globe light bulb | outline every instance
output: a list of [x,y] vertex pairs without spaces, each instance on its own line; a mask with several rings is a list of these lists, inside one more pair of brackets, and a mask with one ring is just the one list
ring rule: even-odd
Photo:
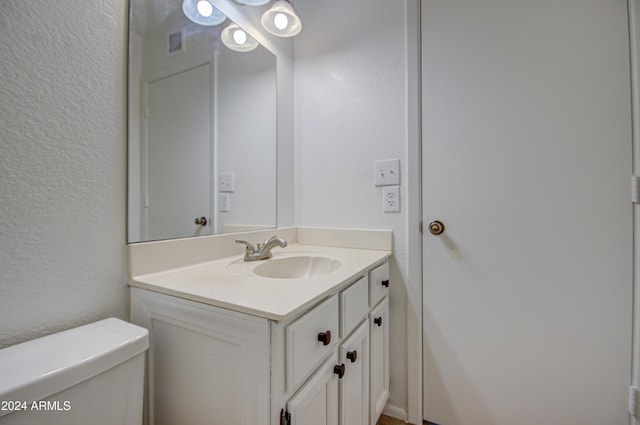
[[234,31],[233,36],[234,41],[238,44],[241,45],[245,44],[247,40],[247,34],[242,30],[238,29]]
[[213,11],[213,7],[209,1],[205,0],[200,0],[197,4],[197,9],[199,14],[205,17],[208,17],[212,15]]
[[281,30],[285,29],[288,25],[288,17],[283,13],[277,13],[274,18],[274,24],[277,29]]

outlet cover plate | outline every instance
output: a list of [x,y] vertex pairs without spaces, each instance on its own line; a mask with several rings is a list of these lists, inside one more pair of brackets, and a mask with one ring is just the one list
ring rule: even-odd
[[375,186],[379,186],[400,185],[400,159],[391,159],[389,160],[380,160],[374,162],[374,182]]
[[400,186],[387,186],[382,189],[383,197],[383,212],[400,212]]
[[231,197],[230,193],[226,192],[219,193],[218,204],[219,202],[218,209],[221,212],[229,212],[230,210],[230,205]]

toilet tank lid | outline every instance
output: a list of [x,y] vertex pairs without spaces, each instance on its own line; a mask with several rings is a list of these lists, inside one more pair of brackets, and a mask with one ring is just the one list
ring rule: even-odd
[[95,376],[118,365],[143,352],[148,348],[148,330],[116,318],[109,318],[100,321],[29,341],[0,350],[0,400],[7,400],[31,402],[41,400]]

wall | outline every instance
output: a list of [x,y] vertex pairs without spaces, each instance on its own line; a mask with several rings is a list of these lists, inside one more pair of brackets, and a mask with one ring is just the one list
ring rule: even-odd
[[125,268],[126,136],[126,1],[102,0],[82,3],[48,0],[33,2],[3,0],[0,4],[0,140],[0,254],[0,347],[109,316],[127,318],[128,302]]
[[[406,327],[406,288],[408,284],[407,187],[407,107],[405,2],[378,0],[328,0],[321,2],[313,0],[297,0],[294,5],[303,23],[303,30],[294,40],[295,172],[295,200],[296,224],[301,226],[393,229],[394,236],[394,257],[391,264],[391,393],[389,405],[397,416],[406,415],[407,404]],[[401,158],[401,213],[383,213],[381,189],[373,185],[373,162],[379,159]]]

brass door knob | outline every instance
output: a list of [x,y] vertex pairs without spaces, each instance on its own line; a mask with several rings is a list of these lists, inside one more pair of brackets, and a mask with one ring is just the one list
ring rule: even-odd
[[441,221],[437,220],[436,220],[429,223],[428,228],[430,233],[437,236],[442,234],[445,230],[445,226]]

